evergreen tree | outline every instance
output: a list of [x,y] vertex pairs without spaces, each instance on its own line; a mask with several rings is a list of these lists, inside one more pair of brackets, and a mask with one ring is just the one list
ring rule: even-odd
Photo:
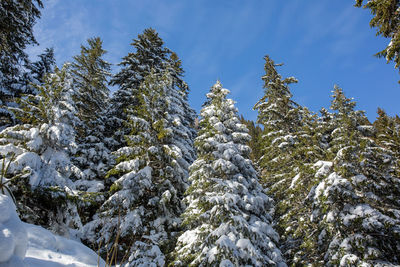
[[315,262],[315,250],[313,241],[308,240],[317,226],[309,220],[312,210],[309,195],[318,182],[315,178],[315,165],[324,155],[324,144],[327,134],[325,129],[319,129],[320,125],[316,115],[312,114],[307,108],[300,106],[292,100],[292,95],[288,85],[298,81],[292,77],[284,79],[277,72],[275,63],[266,55],[265,73],[264,79],[265,96],[254,106],[259,111],[258,122],[264,126],[264,130],[261,143],[262,151],[262,156],[259,162],[263,183],[277,203],[274,215],[277,222],[277,229],[282,238],[281,249],[290,264],[305,264]]
[[111,154],[110,147],[110,138],[105,137],[107,126],[107,113],[109,106],[109,90],[107,86],[107,80],[110,75],[111,64],[102,59],[106,52],[102,47],[102,40],[98,37],[87,39],[88,45],[86,46],[82,45],[80,54],[74,57],[74,60],[71,64],[71,71],[73,79],[77,92],[74,98],[77,108],[77,115],[81,123],[76,128],[78,133],[77,138],[78,147],[76,153],[73,158],[73,162],[85,173],[84,178],[75,183],[78,189],[86,192],[87,201],[82,202],[81,212],[85,222],[90,220],[96,209],[100,207],[104,200],[104,196],[98,192],[105,190],[104,179],[106,174],[114,162],[114,158]]
[[179,217],[184,207],[181,201],[183,194],[187,187],[188,167],[192,162],[195,155],[193,149],[193,130],[187,120],[185,110],[189,109],[187,102],[180,90],[174,84],[174,77],[167,71],[162,74],[152,70],[138,88],[136,92],[136,102],[132,102],[125,110],[127,119],[124,125],[131,132],[124,136],[127,145],[116,151],[117,159],[117,164],[109,173],[109,179],[115,180],[110,191],[111,195],[100,209],[94,220],[85,226],[89,242],[107,244],[101,254],[110,249],[111,244],[118,244],[118,254],[117,258],[120,262],[126,252],[129,257],[125,266],[138,266],[142,265],[163,266],[167,262],[166,255],[174,248],[176,233],[180,224]]
[[74,126],[79,123],[76,113],[76,108],[71,97],[76,93],[67,64],[60,70],[56,70],[54,74],[48,75],[43,86],[36,86],[40,93],[36,96],[30,95],[22,99],[21,108],[16,110],[19,119],[23,124],[7,128],[0,133],[0,153],[4,159],[3,164],[11,161],[9,172],[5,175],[12,176],[20,175],[21,177],[13,181],[12,186],[13,193],[16,197],[21,217],[25,221],[43,226],[51,229],[58,234],[69,235],[71,228],[82,228],[75,201],[80,197],[77,192],[72,177],[79,177],[83,175],[77,167],[70,162],[70,155],[76,148]]
[[261,142],[263,130],[260,126],[255,124],[254,121],[248,120],[247,120],[241,115],[240,120],[242,124],[246,125],[249,131],[249,135],[251,136],[251,140],[249,141],[247,145],[251,148],[250,158],[255,165],[257,164],[257,163],[260,159],[262,155],[261,148]]
[[374,123],[377,132],[376,137],[376,142],[383,148],[388,149],[387,153],[391,155],[395,162],[396,173],[395,177],[400,177],[400,124],[395,119],[397,118],[389,117],[383,109],[378,108],[378,117]]
[[110,151],[108,142],[109,138],[106,138],[107,119],[107,114],[109,107],[109,90],[107,86],[107,80],[110,75],[111,64],[107,62],[102,58],[106,52],[102,47],[102,40],[98,37],[88,39],[88,47],[81,45],[81,51],[80,55],[75,56],[71,68],[74,84],[77,90],[74,100],[77,106],[77,115],[81,122],[77,127],[78,131],[78,150],[75,160],[84,172],[89,180],[97,179],[102,180],[109,169],[112,159],[110,156]]
[[249,158],[250,148],[246,145],[250,138],[248,131],[244,125],[240,123],[234,103],[231,99],[226,99],[229,90],[223,88],[218,81],[207,95],[208,100],[201,112],[200,131],[195,143],[198,154],[197,160],[191,165],[189,179],[192,184],[186,192],[185,202],[188,206],[183,216],[183,226],[185,231],[181,234],[173,254],[174,261],[171,265],[180,266],[286,266],[276,245],[279,240],[278,234],[272,228],[269,212],[272,207],[272,199],[264,194],[256,173]]
[[44,52],[38,56],[40,59],[34,62],[31,62],[27,59],[24,65],[24,69],[22,75],[18,80],[19,87],[24,94],[34,94],[32,95],[38,94],[38,92],[33,84],[39,85],[43,85],[44,81],[45,75],[49,73],[53,73],[56,63],[54,56],[54,48],[46,48]]
[[399,229],[399,199],[400,179],[393,175],[393,160],[385,150],[375,144],[373,140],[374,128],[370,125],[362,112],[354,110],[355,104],[351,99],[346,98],[340,88],[335,87],[331,108],[336,111],[333,122],[335,127],[331,135],[330,150],[332,162],[324,162],[316,174],[321,180],[312,193],[313,205],[313,213],[310,219],[318,224],[317,230],[313,233],[314,239],[318,246],[319,261],[327,265],[337,265],[346,266],[350,265],[383,266],[394,264],[399,264],[398,249],[400,242]]
[[370,22],[370,27],[377,27],[377,34],[390,39],[388,46],[383,50],[377,53],[376,56],[380,57],[384,57],[388,63],[393,60],[395,64],[395,68],[400,68],[400,59],[399,55],[400,49],[400,11],[400,0],[368,0],[366,4],[363,5],[364,0],[356,0],[355,6],[370,9],[373,16]]
[[9,125],[15,123],[15,115],[6,108],[9,106],[15,106],[13,97],[17,97],[24,92],[19,84],[19,80],[22,75],[22,64],[27,60],[27,56],[24,50],[28,44],[37,44],[33,34],[33,26],[37,18],[40,18],[40,10],[43,6],[41,0],[5,0],[0,2],[0,102],[0,126]]
[[56,62],[54,54],[54,49],[52,48],[46,48],[44,52],[38,56],[39,60],[29,64],[26,64],[26,67],[29,71],[30,76],[32,80],[30,82],[40,85],[44,83],[44,79],[45,75],[49,73],[53,73],[56,65]]
[[[112,104],[109,116],[113,118],[112,127],[118,129],[114,134],[117,141],[124,144],[123,135],[129,133],[129,129],[122,126],[126,116],[125,108],[129,105],[136,105],[138,101],[136,97],[139,86],[152,69],[156,73],[162,73],[168,70],[173,79],[174,86],[177,86],[186,99],[188,92],[188,86],[182,79],[184,71],[181,67],[181,62],[176,54],[169,49],[165,47],[163,41],[154,29],[149,28],[144,30],[143,34],[139,34],[131,45],[135,48],[135,52],[128,54],[119,65],[122,69],[111,79],[111,84],[119,86],[112,99]],[[194,114],[191,110],[186,110],[187,118],[190,121]]]
[[74,56],[74,60],[71,65],[71,70],[74,76],[74,82],[78,90],[76,102],[80,119],[86,123],[97,118],[100,112],[104,111],[107,105],[109,94],[109,90],[107,86],[107,80],[110,75],[111,64],[107,62],[102,58],[107,52],[102,47],[102,40],[98,37],[97,37],[87,39],[88,46],[81,45],[81,55]]
[[[280,66],[282,64],[275,64],[273,60],[266,56],[265,69],[266,73],[262,78],[264,82],[265,94],[253,108],[259,111],[257,122],[264,126],[264,133],[262,139],[262,157],[259,163],[262,174],[262,182],[274,192],[277,185],[286,186],[289,182],[290,174],[292,170],[292,160],[290,155],[296,141],[294,134],[300,125],[301,115],[300,117],[301,107],[291,99],[292,95],[289,88],[289,84],[298,82],[295,78],[291,77],[283,79],[276,70],[276,66]],[[284,185],[282,185],[282,181],[286,181]],[[285,173],[289,175],[285,177]]]

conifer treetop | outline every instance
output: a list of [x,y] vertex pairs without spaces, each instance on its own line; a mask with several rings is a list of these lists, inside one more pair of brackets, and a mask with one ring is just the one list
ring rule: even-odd
[[74,56],[74,60],[71,64],[71,71],[74,77],[74,82],[77,89],[77,95],[75,100],[79,110],[79,117],[84,121],[96,119],[100,112],[104,111],[107,104],[107,100],[109,96],[109,90],[107,86],[108,81],[107,80],[110,75],[111,64],[102,59],[106,52],[102,47],[102,40],[98,37],[94,37],[87,40],[88,46],[81,45],[81,51],[79,55]]
[[344,94],[343,90],[337,85],[335,85],[333,90],[332,93],[331,109],[339,112],[340,115],[347,115],[355,109],[356,103],[353,99],[354,98],[347,98]]
[[277,72],[276,67],[284,65],[282,64],[275,64],[273,60],[268,55],[264,57],[265,63],[264,67],[266,74],[261,78],[264,82],[265,94],[255,105],[253,109],[260,111],[256,122],[264,125],[264,128],[270,128],[276,130],[293,130],[294,126],[300,119],[298,112],[299,105],[290,98],[292,98],[292,94],[290,90],[289,85],[293,83],[297,83],[297,79],[293,77],[284,78]]
[[122,68],[120,72],[115,75],[111,82],[112,85],[118,85],[126,89],[131,88],[131,90],[137,88],[146,75],[150,73],[151,69],[157,73],[160,73],[167,69],[168,69],[171,74],[174,78],[174,81],[177,86],[187,94],[188,90],[188,85],[180,78],[183,76],[184,72],[181,66],[181,62],[176,53],[172,52],[169,48],[164,47],[164,42],[153,28],[146,28],[143,33],[138,35],[137,39],[134,39],[131,45],[135,48],[135,52],[131,53],[124,57],[121,63],[119,64]]

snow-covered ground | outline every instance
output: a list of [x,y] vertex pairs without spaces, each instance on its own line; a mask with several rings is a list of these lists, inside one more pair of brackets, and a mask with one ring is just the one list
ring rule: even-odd
[[105,266],[104,261],[98,257],[96,253],[79,242],[54,235],[49,231],[39,226],[24,223],[25,229],[27,230],[28,240],[28,246],[24,261],[27,267],[61,267],[65,266],[72,267],[90,267]]
[[4,195],[0,194],[0,267],[62,267],[66,266],[71,267],[90,267],[105,266],[104,261],[98,257],[96,253],[79,242],[54,235],[49,231],[41,227],[21,222],[18,217],[13,203],[9,197]]

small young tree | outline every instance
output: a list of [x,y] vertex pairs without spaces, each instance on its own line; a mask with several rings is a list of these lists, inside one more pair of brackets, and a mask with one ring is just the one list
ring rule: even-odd
[[46,48],[44,52],[38,56],[39,60],[32,62],[26,60],[21,76],[18,79],[17,85],[22,93],[35,95],[39,93],[34,85],[43,85],[44,81],[45,75],[49,73],[53,73],[56,65],[53,48]]
[[76,116],[76,109],[72,97],[75,92],[67,64],[61,70],[57,70],[46,78],[44,85],[36,87],[40,93],[36,96],[30,95],[22,99],[21,108],[15,110],[22,124],[7,128],[0,133],[0,153],[5,160],[6,165],[11,160],[9,171],[6,175],[13,176],[19,174],[23,176],[19,179],[13,180],[11,188],[17,200],[22,219],[31,223],[38,224],[51,229],[58,234],[69,235],[70,228],[80,228],[81,224],[74,201],[79,197],[75,189],[74,181],[70,177],[79,177],[83,175],[77,167],[71,163],[70,156],[76,149],[74,126],[78,124],[79,120]]
[[225,98],[229,92],[218,81],[207,95],[208,100],[201,112],[200,130],[195,142],[198,158],[191,166],[189,179],[192,184],[186,192],[185,202],[188,206],[183,216],[183,225],[184,231],[180,236],[176,247],[172,255],[174,266],[273,266],[286,266],[276,245],[279,240],[278,234],[273,230],[271,218],[269,212],[272,207],[272,200],[263,191],[249,157],[250,149],[246,144],[250,139],[247,128],[240,123],[233,100]]
[[38,56],[39,60],[29,64],[26,64],[26,67],[29,71],[30,77],[33,79],[29,82],[36,84],[42,85],[44,83],[44,79],[46,74],[53,73],[56,65],[56,61],[54,55],[54,49],[52,48],[46,48],[44,52]]

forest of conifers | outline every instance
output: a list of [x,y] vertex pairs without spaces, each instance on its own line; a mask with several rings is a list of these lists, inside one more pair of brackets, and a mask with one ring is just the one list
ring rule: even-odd
[[[56,234],[80,240],[110,263],[125,266],[394,266],[400,265],[400,117],[387,115],[383,109],[378,109],[378,118],[372,122],[356,106],[356,102],[337,86],[332,88],[331,105],[315,113],[294,101],[289,85],[299,82],[293,77],[282,77],[279,73],[281,66],[268,56],[264,56],[264,95],[253,107],[259,113],[256,123],[242,117],[220,81],[210,81],[211,88],[199,115],[188,104],[189,90],[179,56],[167,47],[155,29],[147,28],[133,39],[131,52],[123,58],[116,73],[111,74],[111,65],[103,59],[105,52],[100,37],[90,38],[70,61],[57,68],[53,48],[46,49],[36,62],[30,62],[24,51],[26,45],[35,42],[31,27],[39,15],[40,1],[29,2],[26,8],[12,6],[13,0],[0,4],[0,12],[15,15],[14,28],[2,28],[0,58],[0,124],[0,153],[1,157],[0,192],[12,198],[22,221],[41,226]],[[26,24],[17,24],[23,18],[27,18]],[[111,94],[110,87],[117,89]]]

